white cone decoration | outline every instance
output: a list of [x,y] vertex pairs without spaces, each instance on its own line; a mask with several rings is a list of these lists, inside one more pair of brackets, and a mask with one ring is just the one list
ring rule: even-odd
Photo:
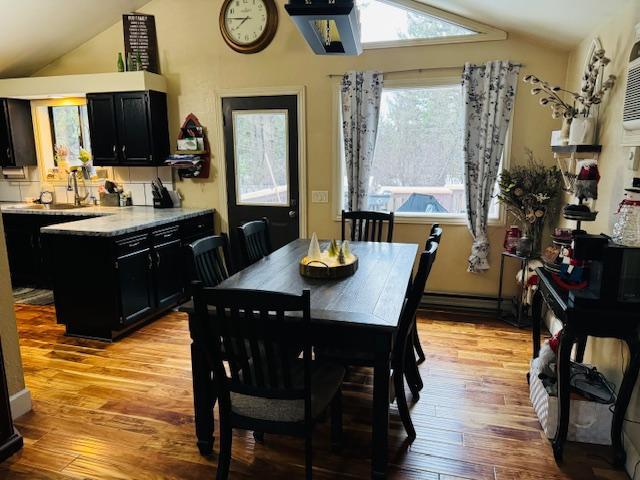
[[320,260],[322,255],[316,233],[314,232],[311,239],[307,256],[311,260]]
[[348,240],[344,240],[341,245],[341,249],[345,259],[349,260],[352,256]]

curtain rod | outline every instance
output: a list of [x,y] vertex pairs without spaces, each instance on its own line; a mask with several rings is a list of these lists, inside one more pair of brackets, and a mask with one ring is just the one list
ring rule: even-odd
[[[438,70],[459,69],[461,70],[465,67],[462,65],[455,65],[453,66],[448,66],[430,67],[401,70],[389,71],[381,72],[385,75],[403,73],[413,73],[411,72],[421,73],[434,70]],[[328,74],[327,76],[331,78],[339,77],[343,77],[344,74]],[[523,67],[526,65],[515,62],[514,66]]]

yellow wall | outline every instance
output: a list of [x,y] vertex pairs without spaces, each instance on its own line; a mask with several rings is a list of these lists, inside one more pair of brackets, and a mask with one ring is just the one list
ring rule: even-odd
[[[614,214],[626,188],[630,186],[632,178],[640,173],[629,170],[624,160],[626,148],[622,147],[622,115],[628,58],[635,36],[634,26],[640,22],[640,3],[634,2],[623,11],[600,27],[580,44],[570,55],[567,76],[567,85],[570,90],[579,90],[580,79],[591,42],[594,37],[599,37],[607,54],[612,60],[607,72],[616,75],[618,79],[614,89],[603,103],[599,121],[599,143],[604,146],[599,163],[599,170],[602,178],[599,184],[599,198],[594,208],[599,211],[596,223],[583,223],[583,227],[590,233],[605,233],[610,235],[615,221]],[[623,359],[628,363],[629,355],[628,350],[618,340],[598,339],[589,339],[585,361],[593,363],[612,381],[619,385],[622,377]],[[637,450],[640,450],[640,425],[625,421],[625,432],[633,444],[634,450],[627,449],[628,456],[627,471],[632,473],[638,460]],[[636,388],[627,413],[626,418],[633,420],[640,420],[640,399]],[[636,478],[640,478],[640,473],[636,473]],[[574,223],[562,222],[569,225]]]
[[[280,23],[274,41],[265,51],[254,55],[237,54],[225,45],[218,27],[218,16],[222,0],[193,0],[185,7],[179,2],[168,0],[152,0],[141,12],[155,14],[162,72],[168,83],[170,127],[174,138],[184,116],[193,111],[208,128],[215,152],[216,119],[214,105],[215,89],[297,86],[306,86],[308,194],[313,190],[328,190],[331,196],[337,194],[332,186],[333,138],[332,103],[332,81],[326,75],[353,69],[379,69],[386,71],[418,68],[462,66],[465,61],[480,62],[497,59],[509,59],[524,63],[523,74],[533,72],[553,82],[562,83],[566,75],[567,54],[514,36],[505,41],[369,50],[359,57],[328,57],[313,55],[284,10],[284,0],[278,0]],[[495,294],[497,290],[498,265],[504,227],[493,228],[491,234],[494,247],[492,256],[493,268],[486,274],[468,274],[466,268],[471,239],[465,226],[445,226],[443,247],[429,285],[430,290],[486,294]],[[40,71],[35,75],[52,75],[115,71],[117,53],[123,49],[122,26],[118,23]],[[514,163],[523,158],[523,147],[528,146],[547,161],[551,162],[548,146],[550,131],[560,127],[521,83],[515,109],[512,149]],[[218,190],[221,186],[215,173],[206,181],[188,180],[178,185],[185,197],[185,206],[212,206],[219,210]],[[330,204],[308,204],[308,232],[316,231],[321,238],[339,234],[339,229],[333,218]],[[430,225],[398,225],[396,240],[423,243]],[[429,72],[434,76],[451,75],[451,70]],[[511,269],[508,278],[513,278]]]
[[19,348],[15,314],[13,308],[13,299],[5,240],[3,223],[0,218],[0,279],[4,279],[0,283],[0,336],[2,340],[2,347],[9,393],[12,395],[25,388],[22,364]]

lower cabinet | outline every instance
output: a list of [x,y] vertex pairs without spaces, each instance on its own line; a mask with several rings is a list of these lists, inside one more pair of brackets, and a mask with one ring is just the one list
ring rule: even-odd
[[[213,218],[210,214],[174,224],[118,237],[85,236],[50,234],[46,235],[46,244],[57,254],[53,256],[54,292],[58,323],[66,324],[66,334],[112,341],[174,307],[186,299],[184,245],[199,237],[213,234]],[[71,255],[88,260],[74,268],[65,267],[65,260]],[[207,227],[199,229],[199,235],[193,235],[192,224],[201,224]]]
[[50,267],[48,263],[49,255],[43,243],[40,228],[59,223],[85,219],[91,217],[80,215],[57,215],[14,213],[2,212],[12,284],[12,287],[52,288]]

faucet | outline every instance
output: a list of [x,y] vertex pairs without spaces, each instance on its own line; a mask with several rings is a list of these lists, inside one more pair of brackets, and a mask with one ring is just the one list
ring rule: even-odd
[[84,196],[80,196],[78,188],[77,173],[78,173],[77,169],[69,172],[68,177],[68,182],[67,191],[74,191],[74,206],[81,206],[82,202],[87,198],[88,194],[87,192]]

